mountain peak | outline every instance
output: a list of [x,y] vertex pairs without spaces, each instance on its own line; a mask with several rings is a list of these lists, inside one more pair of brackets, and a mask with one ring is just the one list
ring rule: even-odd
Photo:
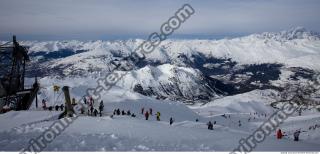
[[298,39],[318,40],[320,40],[320,34],[316,32],[310,31],[303,27],[299,26],[298,27],[294,27],[284,31],[278,32],[265,32],[261,34],[255,35],[257,37],[261,39],[272,39],[283,42],[284,41],[288,41]]

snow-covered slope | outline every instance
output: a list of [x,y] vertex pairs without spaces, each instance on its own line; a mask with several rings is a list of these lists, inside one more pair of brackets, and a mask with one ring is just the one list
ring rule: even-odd
[[197,111],[203,115],[221,114],[230,113],[243,113],[245,114],[257,112],[262,113],[269,113],[267,114],[274,112],[274,110],[270,105],[270,103],[276,101],[272,98],[272,94],[276,92],[269,90],[255,90],[250,92],[249,92],[232,96],[222,97],[224,98],[217,99],[204,105],[199,108],[196,108]]
[[[106,112],[105,110],[102,117],[96,117],[84,115],[80,115],[73,123],[51,142],[48,143],[44,151],[231,151],[239,145],[239,139],[248,137],[268,117],[260,116],[261,112],[252,110],[245,114],[236,112],[230,113],[225,113],[225,118],[219,114],[215,114],[208,116],[203,114],[199,115],[189,109],[183,104],[159,101],[136,94],[130,93],[124,93],[123,89],[116,88],[109,94],[104,95]],[[18,151],[29,146],[29,141],[31,138],[36,139],[55,122],[57,122],[57,112],[31,110],[20,112],[10,112],[0,115],[0,123],[6,123],[6,127],[0,128],[0,151]],[[314,115],[298,116],[291,117],[281,125],[281,128],[288,136],[281,140],[276,139],[273,133],[260,143],[253,151],[319,151],[319,144],[320,134],[318,128],[314,130],[309,130],[309,127],[319,122],[320,118],[319,113]],[[143,105],[146,108],[152,107],[156,111],[161,111],[161,121],[156,121],[155,116],[151,116],[150,120],[146,121],[139,111]],[[110,112],[114,107],[122,109],[129,109],[138,115],[134,118],[126,115],[110,117]],[[291,133],[300,128],[302,132],[300,142],[293,141]],[[206,124],[209,120],[218,122],[214,126],[214,130],[208,130]],[[170,116],[176,120],[171,127],[168,122]],[[240,101],[234,100],[234,103],[228,105],[244,104]],[[72,89],[72,96],[76,95],[77,89]],[[255,120],[252,112],[256,112],[260,115],[255,115]],[[241,121],[242,126],[238,126],[238,121]],[[15,119],[16,123],[8,122]],[[248,118],[253,119],[248,123]],[[254,104],[247,104],[248,107]],[[195,122],[196,117],[199,121]],[[272,113],[267,113],[268,116]]]

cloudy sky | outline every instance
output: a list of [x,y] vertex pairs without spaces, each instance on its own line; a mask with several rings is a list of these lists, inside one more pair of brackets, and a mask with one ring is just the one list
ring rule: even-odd
[[173,37],[203,37],[214,38],[238,36],[268,31],[279,31],[298,26],[303,26],[310,30],[320,31],[320,0],[211,0],[106,0],[0,0],[0,40],[7,40],[12,34],[16,34],[20,39],[39,40],[57,40],[78,39],[82,40],[113,39],[124,39],[138,37],[144,37],[153,32],[159,31],[161,24],[174,14],[174,12],[188,2],[195,10],[195,14],[174,33]]

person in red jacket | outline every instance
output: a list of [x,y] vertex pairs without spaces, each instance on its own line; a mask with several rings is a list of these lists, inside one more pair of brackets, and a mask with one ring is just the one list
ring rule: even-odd
[[282,133],[281,129],[278,129],[277,134],[277,139],[281,139],[283,137],[283,133]]
[[147,121],[149,117],[149,115],[148,110],[147,112],[146,110],[145,117]]

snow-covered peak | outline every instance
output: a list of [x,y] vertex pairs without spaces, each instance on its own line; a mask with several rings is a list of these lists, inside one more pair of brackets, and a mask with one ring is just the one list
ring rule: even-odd
[[252,35],[260,39],[273,39],[279,41],[286,41],[298,39],[316,40],[319,40],[320,38],[320,34],[316,32],[310,31],[303,27],[299,27],[301,26],[297,27],[294,27],[288,30],[283,31],[279,32],[265,32],[261,34],[256,34]]

